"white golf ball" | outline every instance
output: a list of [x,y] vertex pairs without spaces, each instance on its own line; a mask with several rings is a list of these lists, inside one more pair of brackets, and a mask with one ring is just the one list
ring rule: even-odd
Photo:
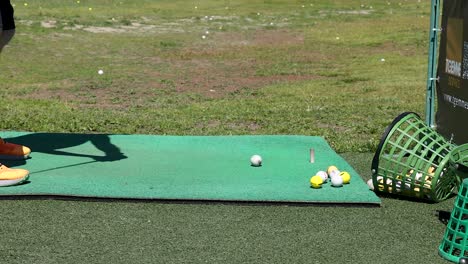
[[417,172],[419,173],[416,173],[415,178],[416,181],[420,181],[422,179],[423,175],[421,172]]
[[336,187],[340,187],[343,186],[343,180],[341,176],[334,176],[332,177],[331,178],[331,182],[332,186]]
[[98,70],[98,74],[101,75],[105,72],[102,70]]
[[330,175],[330,178],[338,176],[340,177],[340,171],[338,170],[333,170],[331,171],[329,177]]
[[206,36],[204,35],[202,35],[202,39],[206,39]]
[[370,178],[367,182],[367,184],[370,190],[374,190],[373,180],[371,179]]
[[256,167],[261,166],[262,162],[262,157],[259,155],[253,155],[250,159],[251,165]]
[[319,171],[315,174],[319,176],[323,179],[323,182],[326,182],[328,179],[328,174],[324,171]]

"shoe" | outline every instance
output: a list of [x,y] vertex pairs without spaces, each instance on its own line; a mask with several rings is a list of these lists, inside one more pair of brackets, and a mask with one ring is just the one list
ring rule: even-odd
[[25,159],[28,158],[31,152],[30,148],[20,145],[12,143],[7,142],[0,138],[0,159],[11,160]]
[[20,184],[27,180],[29,177],[29,171],[24,169],[12,169],[2,164],[0,164],[0,187],[10,186]]

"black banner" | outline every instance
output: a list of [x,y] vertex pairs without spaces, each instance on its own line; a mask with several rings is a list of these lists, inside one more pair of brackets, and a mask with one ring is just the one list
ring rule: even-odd
[[456,144],[468,143],[468,3],[463,0],[445,0],[443,4],[442,25],[442,30],[440,40],[438,67],[438,74],[439,80],[437,84],[437,110],[436,117],[437,131]]

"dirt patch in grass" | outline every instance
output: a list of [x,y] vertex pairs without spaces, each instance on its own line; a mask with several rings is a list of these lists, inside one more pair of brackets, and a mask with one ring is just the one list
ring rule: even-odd
[[[264,76],[227,76],[222,72],[215,76],[211,69],[202,69],[197,72],[197,75],[190,80],[182,81],[177,86],[177,91],[182,92],[187,91],[199,93],[211,98],[226,96],[224,95],[249,90],[252,92],[261,87],[268,85],[287,82],[301,81],[305,80],[312,79],[312,76],[288,75]],[[211,75],[202,76],[205,74],[209,74]]]
[[[251,48],[258,50],[271,47],[284,48],[289,53],[283,53],[284,61],[295,63],[307,64],[307,60],[319,60],[323,57],[316,52],[301,48],[304,44],[304,37],[302,33],[289,31],[285,29],[278,30],[258,30],[250,32],[224,32],[213,35],[210,43],[205,46],[185,48],[180,54],[180,59],[171,61],[172,74],[169,78],[176,81],[172,87],[179,92],[194,92],[212,98],[216,98],[241,91],[254,90],[265,86],[274,84],[310,80],[318,77],[310,74],[258,74],[259,69],[267,68],[278,61],[278,58],[271,58],[275,55],[268,54],[265,58],[250,57]],[[169,76],[161,73],[155,73],[159,79]],[[300,47],[288,50],[287,47]]]
[[249,60],[232,60],[220,62],[214,62],[210,60],[198,59],[194,59],[189,61],[182,61],[172,62],[171,69],[173,73],[154,73],[157,79],[162,80],[158,83],[154,84],[155,87],[166,88],[171,88],[180,93],[186,92],[200,94],[207,97],[214,98],[219,98],[234,93],[242,91],[254,91],[259,88],[273,84],[309,80],[316,77],[309,75],[280,75],[258,76],[256,72],[259,65],[263,65],[264,62],[253,59]]
[[[141,19],[146,23],[133,22],[123,25],[115,21],[109,21],[109,23],[113,23],[115,25],[107,26],[96,26],[74,25],[69,25],[65,23],[60,24],[62,25],[64,30],[74,30],[72,31],[81,30],[97,34],[101,33],[128,34],[126,33],[139,34],[153,34],[176,33],[184,33],[189,23],[194,20],[186,19],[182,19],[175,22],[166,22],[150,24],[150,23],[147,24],[145,19]],[[47,28],[52,28],[58,25],[49,21],[43,21],[40,26]]]
[[392,42],[385,42],[380,45],[375,47],[375,48],[370,50],[369,53],[372,54],[387,53],[389,52],[397,54],[401,56],[414,56],[416,52],[416,51],[413,47],[409,46],[405,47],[400,47],[396,44]]
[[[263,72],[259,75],[258,70],[267,68],[279,61],[286,61],[308,66],[308,59],[322,60],[318,53],[304,48],[293,49],[288,53],[282,52],[280,59],[269,53],[263,57],[251,57],[247,53],[255,54],[256,50],[271,46],[282,48],[303,46],[304,39],[301,34],[284,30],[267,30],[247,33],[221,33],[212,43],[201,48],[199,43],[173,51],[168,51],[167,57],[156,56],[148,56],[145,60],[149,65],[142,65],[142,71],[134,78],[138,83],[123,79],[113,80],[107,83],[100,83],[100,79],[94,76],[88,80],[64,80],[62,84],[40,85],[26,97],[45,99],[55,98],[82,106],[106,108],[127,108],[131,106],[146,105],[156,102],[163,96],[174,94],[193,94],[206,98],[221,98],[235,94],[254,94],[258,89],[269,85],[311,80],[318,77],[314,75],[301,73],[291,74],[287,71],[277,73],[273,72]],[[163,69],[154,65],[164,65]]]

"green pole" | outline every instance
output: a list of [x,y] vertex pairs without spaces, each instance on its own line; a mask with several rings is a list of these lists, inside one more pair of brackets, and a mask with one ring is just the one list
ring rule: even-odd
[[427,80],[426,103],[426,121],[427,125],[433,127],[435,120],[435,93],[437,77],[437,65],[438,35],[438,31],[440,31],[439,24],[440,10],[439,12],[440,4],[440,0],[431,0],[431,10],[429,42],[428,63],[428,76]]

